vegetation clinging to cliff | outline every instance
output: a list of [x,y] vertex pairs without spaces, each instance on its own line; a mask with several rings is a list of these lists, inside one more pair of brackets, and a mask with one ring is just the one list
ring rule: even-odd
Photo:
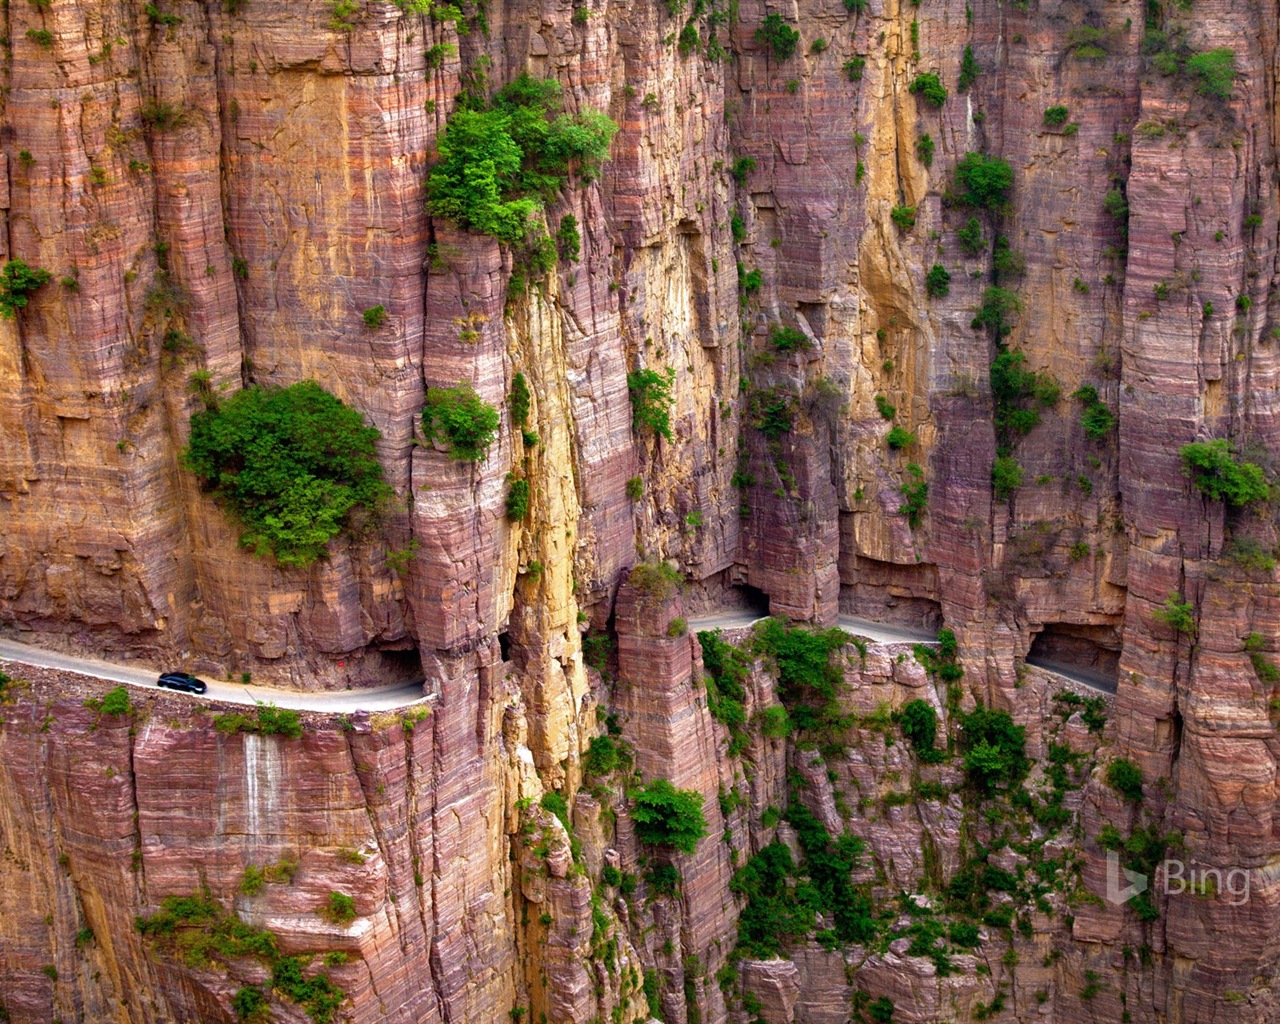
[[284,566],[306,566],[321,556],[327,543],[347,526],[356,508],[375,509],[392,492],[384,480],[374,447],[380,432],[365,424],[364,417],[311,380],[284,387],[248,387],[192,417],[190,442],[183,454],[184,463],[221,499],[244,526],[240,543],[260,554],[271,553]]
[[708,834],[702,796],[695,791],[678,789],[665,779],[658,779],[633,794],[632,818],[635,823],[638,837],[645,843],[670,847],[687,854],[693,853],[699,840]]
[[1263,471],[1258,465],[1237,459],[1234,446],[1230,440],[1222,438],[1206,442],[1197,442],[1185,445],[1180,450],[1185,475],[1191,478],[1197,489],[1215,501],[1224,501],[1237,507],[1269,499],[1271,491]]
[[30,294],[47,283],[52,277],[50,272],[41,268],[30,267],[22,259],[14,259],[6,263],[0,273],[0,315],[7,319],[13,319],[17,311],[28,304]]
[[439,437],[447,444],[450,458],[459,461],[480,461],[485,455],[496,434],[499,424],[499,416],[495,408],[482,400],[468,383],[449,388],[428,388],[425,407],[422,414],[424,432],[428,441],[433,442]]
[[428,179],[429,209],[435,215],[454,220],[462,227],[488,234],[512,245],[525,242],[533,229],[532,222],[546,201],[564,185],[573,170],[590,181],[605,158],[617,125],[602,112],[588,111],[573,115],[561,112],[560,84],[552,79],[540,80],[524,74],[499,91],[488,105],[473,100],[453,113],[437,143],[439,158]]

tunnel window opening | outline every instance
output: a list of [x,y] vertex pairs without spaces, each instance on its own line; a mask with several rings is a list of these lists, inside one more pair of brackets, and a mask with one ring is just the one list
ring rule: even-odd
[[500,656],[503,661],[510,661],[510,655],[511,644],[509,632],[504,631],[498,634],[498,640],[500,651]]
[[1030,664],[1079,676],[1114,692],[1117,684],[1120,649],[1119,626],[1103,625],[1081,625],[1066,623],[1046,623],[1034,637],[1026,660]]
[[377,660],[371,660],[378,677],[377,681],[385,683],[408,682],[421,679],[423,673],[419,651],[415,648],[381,649],[374,652]]

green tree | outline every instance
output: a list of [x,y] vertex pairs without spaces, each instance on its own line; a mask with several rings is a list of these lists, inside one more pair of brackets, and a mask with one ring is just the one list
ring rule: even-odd
[[673,439],[670,422],[670,412],[674,399],[672,393],[675,375],[675,370],[669,367],[660,373],[652,369],[642,369],[628,373],[627,382],[633,409],[633,425],[638,431],[647,429],[669,441]]
[[1191,478],[1195,487],[1213,500],[1226,502],[1237,507],[1268,500],[1272,492],[1263,470],[1255,464],[1237,459],[1234,446],[1229,439],[1215,439],[1207,442],[1195,442],[1183,446],[1180,450],[1185,475]]
[[925,282],[927,295],[932,298],[940,298],[948,296],[951,276],[945,266],[935,263],[926,274]]
[[971,45],[966,45],[963,53],[957,85],[957,91],[966,92],[976,80],[982,69],[974,57]]
[[704,800],[696,791],[677,789],[666,779],[658,779],[633,794],[632,818],[641,841],[653,845],[670,847],[687,854],[693,853],[699,840],[707,835],[707,826],[703,810]]
[[11,320],[16,316],[17,310],[27,305],[31,294],[52,279],[52,274],[47,270],[28,266],[22,259],[13,259],[6,263],[0,273],[0,316]]
[[376,510],[391,491],[384,481],[375,448],[380,432],[366,425],[362,416],[311,380],[284,387],[248,387],[192,417],[190,440],[182,461],[244,526],[240,542],[260,555],[270,552],[284,566],[306,566],[321,556],[328,542],[346,527],[355,509]]
[[1143,783],[1141,771],[1137,765],[1131,760],[1126,758],[1116,758],[1109,763],[1106,772],[1106,782],[1115,790],[1128,799],[1134,801],[1141,801],[1143,793]]
[[784,61],[793,55],[800,40],[800,33],[789,26],[778,13],[769,13],[754,33],[754,39],[758,44],[771,50],[776,60]]
[[497,410],[479,397],[470,384],[463,383],[451,388],[428,388],[426,396],[426,405],[422,414],[424,433],[430,443],[442,438],[448,446],[450,458],[460,461],[479,461],[484,458],[497,432],[500,420]]
[[1009,164],[1001,159],[973,152],[964,155],[955,167],[956,188],[952,198],[963,205],[991,209],[1003,207],[1008,202],[1008,194],[1013,184],[1013,171]]
[[439,159],[428,177],[429,212],[513,245],[529,240],[533,216],[541,211],[544,200],[560,189],[574,169],[588,181],[596,175],[618,126],[603,113],[588,111],[575,115],[563,114],[559,82],[542,80],[523,74],[498,92],[487,108],[461,104],[450,118],[436,143]]
[[936,72],[924,72],[916,75],[908,90],[913,94],[918,94],[932,106],[939,108],[943,106],[949,94]]

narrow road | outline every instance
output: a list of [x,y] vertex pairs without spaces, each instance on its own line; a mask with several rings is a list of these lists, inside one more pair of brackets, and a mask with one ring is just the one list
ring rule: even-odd
[[[168,689],[159,692],[187,696],[194,700],[217,701],[246,705],[270,703],[282,708],[332,713],[363,711],[390,711],[425,701],[421,682],[371,689],[329,692],[306,692],[280,689],[258,685],[205,679],[209,689],[205,695],[182,694]],[[70,672],[140,688],[155,689],[160,670],[136,665],[121,665],[49,651],[0,638],[0,660]]]
[[1101,673],[1078,666],[1046,659],[1028,657],[1025,663],[1109,694],[1116,694],[1118,687],[1118,680]]
[[[856,636],[863,637],[875,643],[915,643],[936,641],[936,634],[922,628],[914,628],[893,624],[880,623],[852,616],[840,615],[837,622],[840,628]],[[719,614],[688,619],[688,629],[694,633],[707,630],[748,627],[767,618],[747,609],[734,609]]]

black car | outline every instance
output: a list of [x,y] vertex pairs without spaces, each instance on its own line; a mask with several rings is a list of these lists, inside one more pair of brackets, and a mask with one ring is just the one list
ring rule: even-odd
[[207,689],[207,684],[189,673],[177,672],[171,672],[160,675],[156,684],[160,687],[196,694],[204,694]]

